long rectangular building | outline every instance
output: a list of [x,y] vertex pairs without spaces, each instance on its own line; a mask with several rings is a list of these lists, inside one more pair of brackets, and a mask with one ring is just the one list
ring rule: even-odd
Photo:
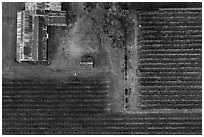
[[67,26],[66,21],[66,13],[65,11],[61,11],[61,3],[38,2],[30,2],[25,4],[25,10],[17,13],[17,38],[16,55],[16,59],[18,62],[27,61],[31,61],[35,62],[42,61],[47,61],[47,50],[48,48],[47,43],[48,37],[47,30],[47,26]]
[[32,33],[31,19],[27,11],[21,11],[17,13],[17,45],[16,50],[17,52],[16,57],[17,61],[32,61],[31,47],[32,47],[31,41]]
[[32,42],[33,40],[32,49],[33,59],[35,62],[38,61],[46,61],[47,59],[47,26],[44,25],[44,21],[43,16],[34,16],[33,19],[33,33]]

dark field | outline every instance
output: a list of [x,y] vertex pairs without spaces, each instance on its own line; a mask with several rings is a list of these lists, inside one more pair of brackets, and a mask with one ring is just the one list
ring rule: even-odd
[[62,81],[61,82],[51,81],[9,81],[3,81],[3,99],[2,122],[3,134],[70,134],[201,134],[202,131],[201,114],[194,113],[143,113],[129,114],[113,113],[108,111],[108,91],[109,93],[108,81],[104,80],[91,80],[86,79],[84,80]]
[[141,85],[140,86],[141,108],[144,109],[202,109],[202,13],[201,9],[184,10],[180,9],[174,10],[164,9],[159,10],[151,11],[140,11],[138,15],[139,20],[139,24],[141,24],[139,36],[138,41],[140,46],[139,51],[139,69],[142,74],[140,80]]

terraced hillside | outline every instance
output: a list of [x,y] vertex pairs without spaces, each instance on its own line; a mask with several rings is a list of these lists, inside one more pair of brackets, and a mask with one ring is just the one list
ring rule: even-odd
[[141,108],[144,109],[201,109],[202,107],[202,36],[202,13],[201,8],[166,8],[152,11],[143,11],[139,12],[138,16],[138,20],[140,25],[139,38],[139,69],[142,75],[140,79],[141,87],[140,85]]
[[3,81],[3,99],[2,122],[3,134],[201,134],[202,129],[201,114],[183,113],[174,114],[170,113],[144,113],[128,114],[112,113],[107,109],[109,86],[108,81],[104,80],[92,80],[59,81]]

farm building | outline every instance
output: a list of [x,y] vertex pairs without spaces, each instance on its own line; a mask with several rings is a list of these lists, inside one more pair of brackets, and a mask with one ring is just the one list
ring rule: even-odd
[[59,11],[61,12],[57,11],[51,11],[53,12],[46,13],[44,16],[45,24],[51,26],[67,26],[66,21],[66,11]]
[[17,13],[17,45],[16,52],[17,50],[17,55],[16,57],[17,61],[31,61],[32,59],[31,48],[32,42],[31,44],[32,34],[32,25],[31,21],[32,21],[31,17],[29,15],[28,11],[21,11]]
[[61,3],[57,2],[58,3],[42,2],[27,2],[29,3],[25,3],[25,10],[17,13],[17,38],[16,55],[16,59],[18,62],[25,61],[31,61],[35,62],[42,61],[47,61],[47,41],[48,37],[47,30],[47,26],[67,26],[66,21],[66,13],[65,11],[61,11]]
[[84,69],[90,69],[94,68],[94,58],[92,56],[88,55],[85,55],[81,57],[80,66]]
[[25,4],[25,10],[29,10],[31,13],[32,14],[42,14],[46,12],[53,11],[61,11],[61,2],[28,2],[26,3]]

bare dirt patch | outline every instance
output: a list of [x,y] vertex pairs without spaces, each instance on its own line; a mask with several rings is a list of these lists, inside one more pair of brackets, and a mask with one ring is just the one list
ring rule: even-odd
[[[102,46],[101,41],[99,36],[95,30],[94,26],[94,22],[92,20],[89,16],[83,16],[74,24],[70,30],[66,29],[56,28],[52,28],[50,29],[55,29],[50,32],[54,31],[54,34],[49,34],[52,35],[50,39],[51,42],[49,42],[51,47],[53,46],[57,47],[54,52],[51,62],[51,65],[49,65],[49,68],[56,69],[64,69],[73,68],[73,66],[76,70],[79,64],[80,60],[80,58],[85,54],[93,55],[96,60],[96,67],[103,67],[103,65],[107,64],[106,61],[106,52]],[[100,58],[97,56],[100,55]]]

